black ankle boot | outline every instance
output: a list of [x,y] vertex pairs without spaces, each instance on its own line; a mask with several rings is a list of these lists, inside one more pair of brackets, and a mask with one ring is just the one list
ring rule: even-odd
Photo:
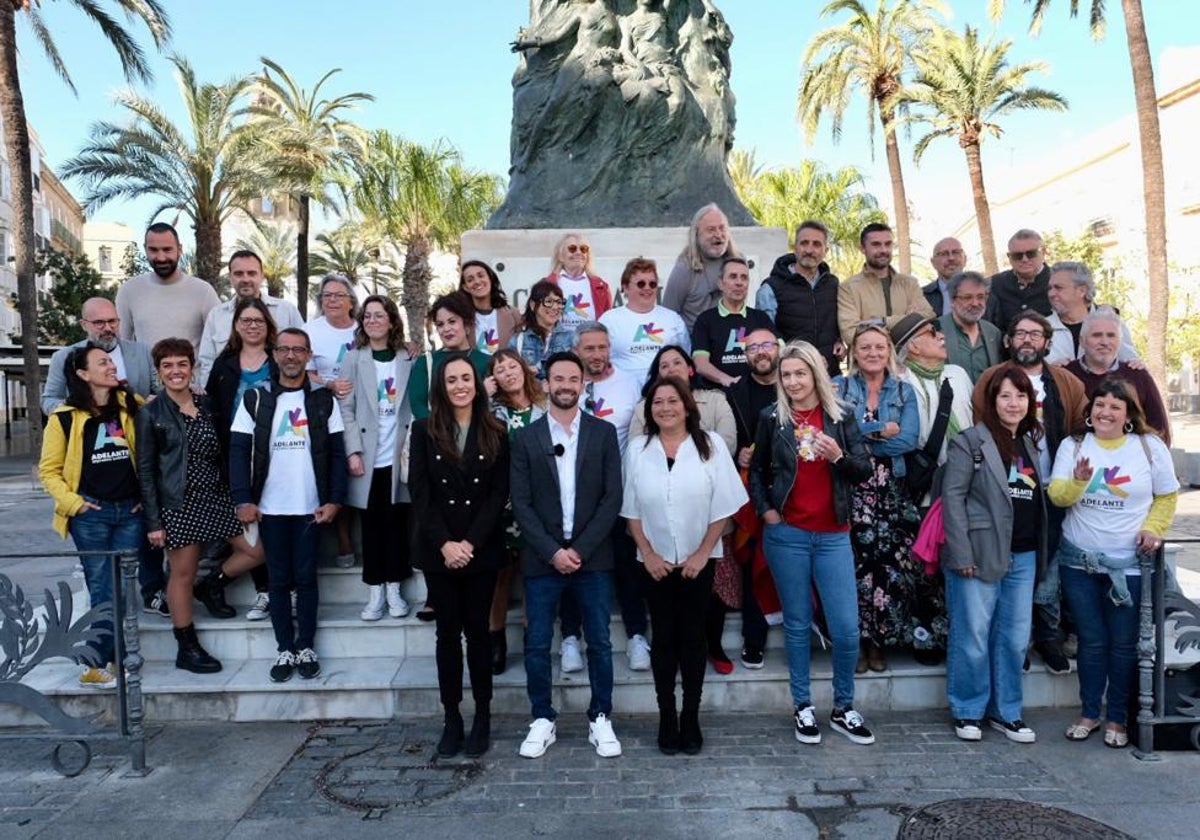
[[203,603],[211,615],[216,618],[227,619],[235,616],[237,611],[226,603],[224,593],[224,587],[232,580],[218,568],[196,584],[193,591],[195,598]]
[[679,739],[680,747],[686,755],[695,755],[700,752],[703,744],[703,739],[698,720],[698,710],[685,710],[680,714],[679,723]]
[[676,710],[673,706],[665,709],[660,707],[660,718],[658,738],[658,745],[661,752],[667,755],[676,755],[680,748],[680,727]]
[[480,707],[475,711],[472,728],[466,739],[464,751],[465,755],[472,758],[478,758],[487,752],[490,747],[490,709],[486,707]]
[[493,675],[498,675],[503,674],[506,669],[507,663],[507,650],[506,633],[504,629],[490,631],[492,658],[492,671]]
[[215,673],[223,670],[220,661],[211,656],[201,645],[198,639],[194,625],[190,624],[182,628],[174,628],[174,634],[178,647],[176,662],[176,668],[200,674]]
[[464,739],[464,722],[460,712],[456,709],[446,711],[444,727],[442,735],[437,746],[437,754],[441,757],[452,757],[456,755],[462,750]]

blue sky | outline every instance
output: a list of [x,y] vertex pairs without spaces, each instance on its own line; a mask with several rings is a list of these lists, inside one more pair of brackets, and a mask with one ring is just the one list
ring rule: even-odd
[[[507,170],[513,56],[506,45],[528,18],[527,0],[341,0],[337,2],[256,0],[167,1],[176,33],[171,48],[189,58],[201,79],[216,81],[258,69],[258,56],[271,56],[307,87],[333,66],[343,68],[328,92],[367,91],[378,97],[357,116],[366,128],[385,127],[420,142],[445,137],[459,147],[469,165],[502,174]],[[809,146],[794,119],[801,53],[812,34],[832,22],[818,16],[824,0],[716,0],[735,33],[732,84],[738,100],[737,147],[756,149],[759,162],[769,166],[794,165],[807,156],[833,166],[852,164],[865,170],[871,190],[886,204],[890,200],[881,145],[873,159],[867,140],[865,109],[848,114],[841,143],[834,146],[826,125]],[[1108,2],[1109,32],[1104,42],[1091,41],[1085,20],[1068,18],[1068,0],[1054,0],[1043,34],[1034,40],[1027,33],[1028,7],[1020,0],[1010,0],[998,33],[1015,41],[1011,61],[1046,61],[1050,72],[1033,80],[1067,97],[1072,109],[1066,114],[1021,115],[1008,119],[1004,136],[985,145],[985,162],[1009,165],[1027,155],[1033,159],[1132,111],[1132,89],[1120,2]],[[77,98],[56,78],[27,27],[19,27],[20,64],[28,118],[38,133],[51,168],[79,150],[93,121],[118,117],[110,95],[124,84],[117,60],[90,22],[66,3],[46,3],[41,6],[79,90]],[[1170,48],[1193,48],[1200,43],[1200,19],[1191,0],[1149,0],[1143,3],[1155,62]],[[956,195],[969,200],[963,156],[953,141],[942,141],[929,150],[919,171],[906,156],[907,179],[924,185],[918,196]],[[181,116],[171,66],[157,54],[151,60],[157,76],[149,91],[170,115]],[[142,227],[153,202],[107,205],[94,217]],[[985,0],[951,3],[954,27],[969,23],[990,32]],[[1159,93],[1171,87],[1159,76]],[[912,142],[902,141],[907,156]]]

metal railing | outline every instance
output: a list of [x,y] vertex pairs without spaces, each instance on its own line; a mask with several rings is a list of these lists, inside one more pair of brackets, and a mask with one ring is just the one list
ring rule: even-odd
[[[108,558],[113,590],[113,604],[94,606],[73,622],[74,596],[68,583],[59,580],[57,599],[50,589],[44,590],[44,616],[38,615],[32,601],[6,576],[0,573],[0,649],[5,657],[0,662],[0,703],[15,706],[39,717],[48,724],[48,730],[21,729],[0,734],[0,739],[58,741],[51,754],[52,767],[64,776],[76,776],[90,765],[93,742],[125,741],[131,764],[128,776],[143,777],[151,771],[146,766],[142,674],[138,618],[138,556],[136,551],[30,553],[24,555],[0,554],[0,560],[100,556]],[[74,717],[52,699],[22,680],[48,659],[64,658],[74,661],[96,657],[99,634],[91,625],[107,619],[112,621],[114,649],[123,666],[116,669],[116,727],[106,727],[95,723],[95,717]]]
[[[1195,714],[1180,713],[1178,707],[1169,711],[1166,684],[1165,624],[1168,606],[1173,609],[1179,625],[1187,624],[1180,637],[1184,647],[1200,647],[1200,608],[1177,592],[1166,590],[1165,549],[1161,547],[1152,554],[1143,554],[1140,559],[1140,570],[1143,582],[1139,606],[1138,671],[1138,748],[1132,752],[1140,760],[1154,761],[1162,759],[1154,750],[1154,730],[1157,725],[1191,725],[1190,740],[1194,748],[1200,749],[1200,698],[1194,699]],[[1200,539],[1168,539],[1171,544],[1200,543]],[[1144,586],[1145,580],[1152,580],[1152,586]]]

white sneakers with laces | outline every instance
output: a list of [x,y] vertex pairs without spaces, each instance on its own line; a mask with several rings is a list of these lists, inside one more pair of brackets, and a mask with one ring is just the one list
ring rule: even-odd
[[377,621],[381,619],[383,615],[386,603],[385,596],[385,586],[381,584],[379,585],[370,585],[368,602],[362,610],[360,614],[361,619],[365,621]]
[[410,611],[410,606],[401,594],[400,582],[390,582],[385,585],[386,599],[389,615],[394,618],[402,618],[407,616]]
[[621,745],[615,734],[612,724],[606,715],[598,714],[596,721],[589,723],[589,741],[596,749],[597,754],[601,757],[607,758],[620,756],[622,751]]
[[250,621],[260,621],[269,618],[269,596],[267,592],[257,592],[253,603],[246,615],[246,619]]
[[529,725],[529,732],[519,749],[520,756],[527,758],[537,758],[544,755],[549,746],[556,742],[556,727],[554,721],[544,718],[538,718]]
[[561,670],[565,674],[584,670],[584,664],[581,652],[579,639],[575,636],[568,636],[563,638],[560,646]]
[[642,634],[636,634],[628,640],[627,653],[629,670],[638,671],[647,671],[651,668],[650,645],[647,639]]

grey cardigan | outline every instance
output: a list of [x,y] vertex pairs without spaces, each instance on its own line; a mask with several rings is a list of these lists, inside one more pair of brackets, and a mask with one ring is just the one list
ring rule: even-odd
[[[365,475],[358,477],[348,474],[347,504],[355,508],[366,509],[378,444],[378,384],[375,362],[368,347],[349,352],[342,366],[342,375],[352,383],[352,392],[343,400],[338,400],[345,427],[344,438],[346,456],[359,453],[364,461]],[[392,503],[410,503],[409,489],[401,479],[400,454],[413,418],[407,391],[412,363],[403,347],[395,357],[393,380],[396,391],[397,425],[392,475]]]
[[[976,577],[985,582],[1000,581],[1010,570],[1013,511],[1009,493],[1008,473],[990,431],[982,422],[950,439],[942,483],[943,520],[946,538],[940,552],[942,567],[947,571],[976,567]],[[1037,554],[1038,579],[1043,573],[1047,557],[1045,476],[1037,474],[1042,517]],[[1033,442],[1026,436],[1019,441],[1025,460],[1038,472],[1039,462]]]

